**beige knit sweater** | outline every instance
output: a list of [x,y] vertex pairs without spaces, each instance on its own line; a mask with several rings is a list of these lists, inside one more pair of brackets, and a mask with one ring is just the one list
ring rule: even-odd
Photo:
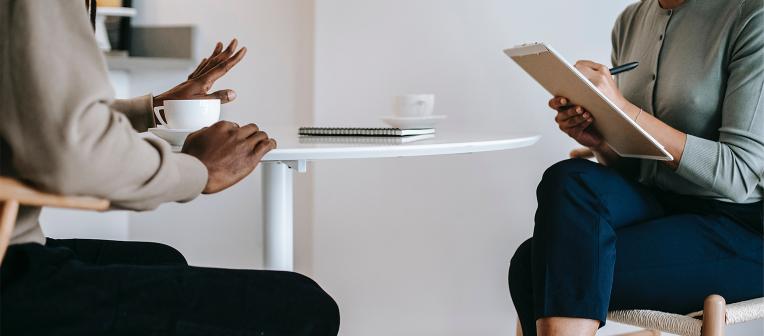
[[[152,209],[166,202],[191,200],[200,194],[207,182],[207,170],[201,162],[191,156],[173,153],[166,143],[142,137],[137,131],[144,131],[153,124],[151,95],[129,100],[116,100],[108,79],[104,59],[96,44],[83,2],[79,0],[0,0],[0,175],[21,179],[47,191],[68,195],[85,195],[109,199],[116,208],[138,210]],[[38,224],[39,208],[24,207],[20,211],[11,244],[44,243],[44,237]]]

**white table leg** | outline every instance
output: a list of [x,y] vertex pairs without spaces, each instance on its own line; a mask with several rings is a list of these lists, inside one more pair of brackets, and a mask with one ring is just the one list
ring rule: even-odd
[[284,162],[264,162],[262,166],[263,172],[264,234],[264,250],[265,268],[269,270],[293,271],[293,170]]

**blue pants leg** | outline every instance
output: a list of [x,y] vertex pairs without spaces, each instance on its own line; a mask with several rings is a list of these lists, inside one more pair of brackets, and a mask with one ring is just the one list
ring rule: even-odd
[[[538,207],[533,238],[521,246],[512,259],[509,276],[510,290],[526,335],[535,335],[535,320],[553,316],[586,318],[600,321],[604,325],[608,310],[641,308],[683,313],[701,309],[704,296],[714,293],[721,294],[734,301],[762,296],[762,236],[727,216],[711,211],[694,213],[678,211],[676,206],[656,192],[624,178],[613,170],[585,160],[568,160],[555,165],[546,172],[538,189]],[[761,222],[761,210],[754,214],[743,214],[751,218],[757,215]]]

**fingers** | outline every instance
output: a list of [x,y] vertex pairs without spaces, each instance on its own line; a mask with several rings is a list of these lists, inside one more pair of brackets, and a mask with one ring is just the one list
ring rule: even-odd
[[225,50],[222,50],[222,43],[218,42],[220,49],[216,48],[216,52],[210,58],[210,60],[200,72],[199,75],[203,75],[210,70],[214,68],[231,57],[235,50],[238,45],[238,39],[233,39],[226,48]]
[[581,115],[577,114],[573,116],[563,120],[559,120],[558,123],[561,130],[576,128],[585,123],[594,120],[589,112],[583,112]]
[[580,65],[577,63],[575,67],[582,74],[588,79],[591,81],[594,78],[600,75],[601,73],[588,66]]
[[217,42],[214,48],[212,54],[208,58],[204,58],[197,67],[191,75],[189,75],[188,79],[193,79],[198,77],[205,72],[204,71],[210,67],[210,63],[220,54],[223,48],[223,44],[221,42]]
[[216,45],[211,56],[211,58],[217,55],[221,52],[223,48],[223,44],[222,43],[218,41],[216,44]]
[[223,76],[231,69],[239,63],[245,56],[247,51],[245,46],[230,58],[220,63],[213,68],[202,75],[202,79],[210,88],[214,82]]
[[228,121],[220,121],[208,127],[215,130],[218,132],[226,132],[231,136],[235,136],[238,140],[237,142],[246,143],[253,150],[249,153],[256,157],[258,161],[269,151],[276,148],[277,144],[274,139],[270,139],[268,133],[261,131],[257,125],[252,123],[239,127],[238,124]]
[[251,123],[241,127],[239,131],[239,138],[241,139],[245,139],[249,138],[260,131],[258,126],[253,123]]
[[219,130],[223,131],[234,132],[239,128],[239,125],[233,122],[224,120],[216,123],[211,126],[210,127],[210,128]]
[[569,102],[568,98],[562,97],[555,97],[549,101],[549,107],[551,107],[551,108],[559,111],[561,107],[566,106]]
[[591,69],[598,72],[607,72],[609,75],[609,68],[606,66],[592,61],[586,60],[579,60],[575,65],[577,69],[578,67],[580,71],[582,69],[580,68],[587,69]]
[[[238,45],[238,41],[235,37],[229,44],[224,53],[228,54],[228,55],[232,54],[235,49],[236,51],[236,49]],[[222,47],[222,44],[221,45]]]
[[205,67],[209,59],[208,58],[204,58],[199,64],[195,70],[188,76],[188,79],[192,79],[197,77],[202,69]]
[[250,135],[247,139],[247,140],[253,149],[254,150],[259,143],[265,141],[269,139],[269,137],[267,133],[262,131],[257,131]]
[[205,96],[205,99],[217,99],[221,100],[221,104],[225,104],[235,100],[237,97],[237,95],[235,91],[228,89],[224,89],[226,90],[222,90],[214,92]]
[[251,144],[253,149],[256,149],[258,145],[262,142],[269,140],[269,136],[266,132],[258,130],[249,136],[247,139],[250,143]]
[[574,127],[562,130],[564,131],[564,132],[573,138],[576,139],[579,137],[593,124],[594,120],[590,119]]
[[266,139],[268,140],[260,141],[255,147],[255,149],[253,153],[255,157],[259,160],[266,154],[277,147],[277,145],[276,140],[272,139]]
[[554,120],[558,123],[563,122],[569,119],[580,116],[586,112],[582,107],[578,106],[574,106],[572,107],[566,108],[559,111]]

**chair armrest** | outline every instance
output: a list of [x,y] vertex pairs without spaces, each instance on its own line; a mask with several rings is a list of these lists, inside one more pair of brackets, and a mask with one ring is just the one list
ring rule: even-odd
[[18,211],[21,205],[85,210],[100,211],[108,210],[110,206],[110,202],[106,200],[89,197],[79,197],[55,195],[39,191],[27,186],[16,180],[4,177],[0,177],[0,264],[10,241],[17,217]]
[[61,196],[47,193],[36,190],[13,179],[0,177],[0,202],[15,201],[20,205],[61,208],[98,211],[104,211],[109,209],[110,202],[107,200],[89,197]]

